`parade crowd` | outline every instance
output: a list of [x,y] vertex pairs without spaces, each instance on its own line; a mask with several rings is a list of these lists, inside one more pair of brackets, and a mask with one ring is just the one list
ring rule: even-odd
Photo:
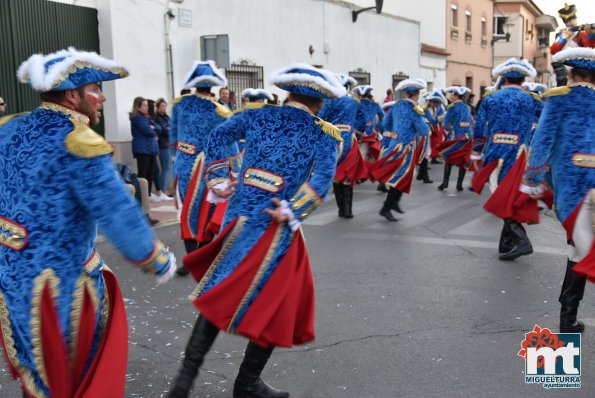
[[[595,280],[594,228],[595,224],[595,51],[590,30],[571,35],[565,30],[551,47],[561,80],[553,90],[529,81],[537,75],[529,61],[511,58],[493,69],[494,85],[488,88],[474,110],[468,105],[470,89],[457,86],[429,90],[423,79],[405,79],[396,86],[382,106],[375,102],[371,85],[358,85],[352,77],[302,64],[289,65],[272,73],[269,82],[288,93],[281,106],[275,95],[261,88],[248,88],[240,94],[242,106],[237,108],[226,78],[212,61],[195,62],[184,80],[184,94],[174,100],[170,118],[166,101],[135,97],[130,116],[133,154],[137,162],[137,174],[112,162],[113,147],[90,128],[98,123],[105,98],[100,82],[128,77],[126,68],[99,55],[70,48],[49,55],[34,54],[18,68],[18,79],[40,93],[41,105],[31,112],[0,118],[0,337],[10,371],[22,384],[24,397],[123,397],[128,346],[125,308],[116,278],[95,248],[97,226],[130,263],[163,284],[175,275],[190,275],[198,282],[190,298],[199,312],[169,397],[189,397],[197,374],[219,331],[245,336],[249,341],[233,387],[234,398],[282,398],[290,395],[267,384],[260,376],[275,347],[290,347],[314,340],[314,284],[301,224],[333,191],[340,218],[353,219],[354,186],[369,181],[387,194],[378,215],[390,223],[398,221],[393,212],[404,214],[402,200],[414,187],[414,179],[430,185],[429,164],[445,164],[439,191],[449,190],[451,171],[456,168],[456,190],[481,193],[487,183],[491,193],[483,208],[503,220],[498,249],[500,261],[511,261],[534,251],[523,224],[539,223],[539,201],[553,208],[567,233],[569,254],[560,296],[560,332],[583,332],[584,324],[576,318],[587,280]],[[173,201],[167,192],[172,184],[180,223],[180,236],[186,252],[182,263],[155,237],[147,211],[134,201]],[[577,17],[568,6],[560,11],[569,27]],[[218,100],[211,91],[220,86]]]

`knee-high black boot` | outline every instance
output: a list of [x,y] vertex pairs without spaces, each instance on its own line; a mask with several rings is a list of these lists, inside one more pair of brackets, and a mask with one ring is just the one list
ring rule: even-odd
[[507,220],[504,220],[504,222],[500,237],[499,246],[499,253],[508,253],[514,246],[514,236],[511,231]]
[[[201,247],[198,242],[193,239],[185,239],[183,241],[186,253],[188,254],[196,250],[200,247]],[[179,276],[187,276],[190,272],[182,265],[176,270],[176,274]]]
[[390,189],[384,202],[383,206],[380,211],[379,214],[387,219],[387,221],[394,222],[398,221],[393,215],[391,211],[393,208],[395,201],[398,201],[399,195],[402,193],[394,188],[390,188]]
[[244,359],[241,364],[238,375],[234,383],[233,398],[284,398],[289,397],[289,393],[284,391],[277,390],[266,383],[260,378],[262,372],[273,351],[274,347],[267,348],[263,348],[250,341],[247,346]]
[[402,197],[402,192],[393,188],[391,189],[395,191],[391,206],[391,209],[397,212],[397,213],[404,214],[404,212],[400,207],[400,201]]
[[174,386],[167,397],[171,398],[184,398],[188,397],[195,379],[207,353],[212,345],[219,331],[217,328],[201,315],[197,319],[186,347],[185,354],[182,365],[176,378]]
[[533,250],[531,243],[522,224],[512,220],[506,220],[510,229],[512,236],[514,240],[514,245],[512,249],[508,252],[504,253],[499,256],[500,260],[507,261],[511,261],[523,255],[531,254]]
[[586,279],[585,277],[577,275],[572,269],[576,263],[568,259],[566,271],[559,300],[561,304],[560,321],[560,333],[581,333],[584,329],[584,323],[577,319],[578,308],[584,294]]
[[344,199],[345,189],[345,185],[344,185],[340,183],[333,182],[333,188],[337,205],[338,207],[338,216],[341,217],[345,217],[345,206]]
[[353,218],[352,207],[353,192],[353,188],[348,186],[344,186],[344,213],[345,218],[349,218],[347,219]]
[[466,172],[466,169],[463,167],[459,167],[456,189],[458,191],[463,191],[463,183]]
[[433,183],[433,181],[429,179],[428,166],[428,160],[424,158],[419,167],[417,176],[417,180],[423,181],[423,183]]
[[452,165],[448,163],[445,163],[444,167],[444,171],[443,182],[438,186],[438,190],[443,190],[449,187],[448,186],[451,171]]

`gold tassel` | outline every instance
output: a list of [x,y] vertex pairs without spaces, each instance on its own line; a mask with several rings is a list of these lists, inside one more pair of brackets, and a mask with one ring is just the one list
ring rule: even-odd
[[335,139],[340,142],[343,142],[339,129],[331,123],[327,122],[320,118],[319,117],[317,122],[316,120],[316,124],[320,126],[322,131]]

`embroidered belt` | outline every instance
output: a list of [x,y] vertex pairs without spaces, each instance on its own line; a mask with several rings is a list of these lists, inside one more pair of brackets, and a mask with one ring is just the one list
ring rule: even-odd
[[519,137],[517,134],[507,133],[497,133],[492,136],[492,143],[496,144],[517,145],[519,142]]
[[101,264],[102,260],[98,253],[94,251],[90,258],[85,262],[84,267],[87,273],[91,273]]
[[0,244],[10,248],[18,251],[25,247],[28,241],[28,233],[25,227],[9,219],[0,216]]
[[460,122],[459,125],[461,127],[469,127],[470,125],[470,123],[468,122]]
[[384,137],[395,139],[398,139],[399,136],[398,133],[392,132],[384,132],[383,134],[383,138]]
[[196,146],[195,146],[191,144],[179,141],[177,144],[177,150],[179,150],[179,151],[190,155],[194,155],[196,152]]
[[285,182],[283,177],[265,170],[249,167],[244,173],[243,181],[244,185],[253,186],[264,190],[269,192],[276,193],[285,187]]
[[351,125],[345,124],[335,124],[335,128],[336,127],[342,132],[347,132],[351,131],[352,127]]
[[572,163],[576,166],[586,168],[595,168],[595,155],[589,154],[577,153],[572,156]]

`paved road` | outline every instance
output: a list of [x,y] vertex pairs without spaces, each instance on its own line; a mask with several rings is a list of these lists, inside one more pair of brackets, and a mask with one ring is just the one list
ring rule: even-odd
[[[564,234],[552,214],[544,214],[541,225],[527,227],[536,252],[511,263],[500,262],[495,252],[501,222],[481,210],[483,199],[470,192],[438,192],[435,185],[415,183],[412,194],[403,198],[402,206],[406,212],[398,223],[388,223],[377,215],[383,198],[370,183],[355,187],[354,220],[337,219],[333,200],[323,205],[305,224],[304,228],[315,278],[317,299],[317,339],[312,345],[276,350],[264,373],[264,378],[277,387],[288,389],[294,397],[340,397],[363,398],[420,397],[595,397],[595,312],[592,286],[588,286],[581,314],[587,325],[582,344],[582,389],[573,391],[548,390],[524,382],[524,360],[517,356],[523,336],[536,325],[557,329],[559,306],[557,301],[565,263]],[[126,397],[166,397],[196,315],[186,298],[195,286],[191,280],[178,278],[163,287],[156,287],[150,278],[140,274],[124,263],[109,245],[102,243],[98,249],[118,275],[126,298],[130,328],[130,349]],[[193,397],[229,397],[245,344],[239,336],[220,335],[197,382]],[[178,253],[182,253],[176,225],[163,225],[155,230],[160,238]],[[0,397],[18,397],[16,382],[9,381],[4,368],[0,374]],[[430,172],[436,180],[443,169],[440,165]]]

